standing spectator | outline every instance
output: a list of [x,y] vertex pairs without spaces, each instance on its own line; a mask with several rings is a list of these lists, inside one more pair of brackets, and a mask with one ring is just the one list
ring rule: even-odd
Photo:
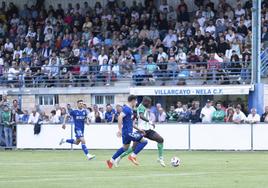
[[182,102],[181,101],[177,101],[177,105],[176,103],[177,108],[174,110],[178,113],[179,113],[183,111],[182,104]]
[[224,122],[225,117],[225,113],[222,109],[222,105],[219,103],[217,103],[216,107],[216,111],[214,111],[212,117],[212,121],[216,123]]
[[251,124],[255,124],[260,122],[260,116],[261,115],[257,114],[257,112],[256,108],[252,108],[251,111],[252,112],[248,115],[247,120],[247,122]]
[[189,120],[191,123],[195,123],[200,122],[200,116],[201,110],[198,105],[196,101],[195,100],[192,104],[192,106],[189,110]]
[[267,124],[268,120],[268,106],[265,107],[265,111],[262,115],[261,118],[261,122],[266,122]]
[[110,104],[107,104],[106,107],[106,112],[104,114],[104,119],[106,123],[113,123],[115,118],[115,114],[116,112],[115,111]]
[[30,115],[28,120],[28,124],[36,124],[38,122],[40,114],[38,113],[36,109],[33,109],[31,114]]
[[20,121],[20,123],[25,124],[27,124],[29,120],[29,114],[28,110],[24,110],[24,112],[21,116]]
[[245,115],[241,110],[241,105],[237,105],[235,109],[235,111],[233,117],[233,122],[236,124],[244,123],[246,121],[246,117]]
[[59,124],[60,122],[60,117],[57,115],[56,110],[52,110],[51,112],[51,116],[49,122],[53,124]]
[[102,114],[99,110],[98,106],[96,105],[93,106],[93,111],[91,112],[90,117],[91,123],[101,123],[103,118]]
[[3,111],[1,115],[2,117],[2,122],[4,126],[4,131],[6,147],[10,148],[11,146],[12,148],[13,139],[13,135],[12,126],[14,125],[15,121],[14,121],[15,119],[13,118],[14,116],[8,106],[5,106],[3,109]]
[[171,122],[173,122],[177,121],[178,117],[178,113],[175,111],[175,107],[174,106],[170,106],[170,110],[171,111],[167,112],[167,120]]
[[163,123],[167,121],[166,120],[167,116],[166,113],[162,107],[160,107],[158,111],[159,111],[158,117],[158,121],[159,123]]
[[118,122],[118,118],[119,116],[122,111],[122,106],[120,105],[116,105],[116,109],[114,118],[114,122]]
[[212,105],[212,101],[208,100],[207,99],[206,105],[202,108],[200,116],[201,120],[202,118],[202,123],[211,123],[212,121],[212,116],[215,110],[215,109]]

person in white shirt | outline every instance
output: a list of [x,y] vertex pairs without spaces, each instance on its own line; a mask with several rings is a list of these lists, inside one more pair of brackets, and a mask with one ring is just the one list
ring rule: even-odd
[[183,52],[182,48],[180,48],[178,49],[178,53],[175,57],[175,60],[179,62],[177,63],[186,63],[187,57],[186,53],[184,52]]
[[251,111],[252,112],[248,115],[247,120],[247,122],[251,124],[259,123],[260,121],[260,116],[261,115],[257,114],[257,112],[256,108],[252,108]]
[[169,30],[168,34],[167,34],[163,40],[163,43],[166,48],[170,48],[172,45],[173,40],[175,43],[177,40],[177,35],[173,33],[173,30]]
[[23,52],[25,52],[27,56],[31,56],[33,51],[33,50],[32,46],[30,42],[29,43],[28,41],[27,46],[28,47],[24,48]]
[[212,101],[208,100],[207,101],[206,105],[202,108],[200,115],[201,120],[202,118],[202,123],[211,123],[212,121],[212,116],[214,111],[216,111],[216,110],[212,105]]
[[163,123],[166,122],[167,115],[166,114],[166,113],[163,108],[159,108],[158,121],[159,123]]
[[101,53],[98,57],[98,61],[99,65],[103,65],[104,64],[104,60],[108,61],[108,57],[105,53],[104,48],[103,50],[102,48]]
[[28,124],[36,124],[38,122],[40,115],[35,109],[34,109],[30,115],[28,120]]
[[100,112],[97,105],[94,105],[93,108],[92,112],[89,114],[89,118],[91,123],[98,123],[102,122],[103,118],[104,120],[103,113],[101,113],[101,110]]
[[228,42],[233,42],[235,39],[235,33],[230,29],[229,28],[227,35],[226,33],[225,40]]
[[214,38],[215,36],[216,27],[214,26],[212,21],[210,21],[208,26],[206,27],[205,31],[211,33],[211,34]]
[[179,113],[183,111],[182,104],[179,100],[177,103],[177,109],[176,107],[175,112],[179,114]]
[[162,47],[160,47],[159,46],[157,59],[158,61],[162,58],[165,60],[167,60],[168,56],[167,53],[164,52]]
[[49,122],[53,124],[57,124],[60,123],[60,115],[59,117],[56,113],[56,110],[52,110],[51,113],[50,121]]
[[240,17],[245,15],[245,11],[242,7],[241,4],[238,4],[237,7],[237,9],[235,9],[235,15],[236,17]]
[[14,81],[17,77],[19,73],[19,70],[17,68],[17,64],[14,60],[12,63],[12,66],[8,69],[8,73],[7,77],[8,81],[10,81],[12,84],[13,82],[12,81]]
[[13,56],[13,60],[15,60],[16,56],[19,56],[17,57],[22,58],[22,52],[23,52],[20,47],[20,45],[18,45],[16,49],[15,51],[14,49]]
[[5,42],[4,47],[5,51],[9,52],[13,52],[14,48],[14,46],[12,42],[11,43],[8,37],[6,40],[6,44]]
[[29,38],[34,39],[36,36],[36,31],[35,33],[32,27],[29,27],[28,30],[27,34],[25,38]]
[[239,105],[237,105],[235,111],[233,115],[233,122],[237,124],[244,123],[246,120],[247,119],[245,115],[241,110],[241,106]]
[[165,11],[169,12],[169,5],[168,5],[166,0],[163,0],[162,3],[163,4],[160,4],[159,8],[160,12],[165,12]]

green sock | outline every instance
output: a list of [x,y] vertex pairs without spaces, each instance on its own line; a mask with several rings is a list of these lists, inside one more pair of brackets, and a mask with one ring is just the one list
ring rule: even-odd
[[160,158],[164,157],[163,156],[163,143],[159,143],[157,144],[158,150],[159,159]]
[[128,147],[128,151],[127,149],[124,153],[123,152],[120,156],[121,159],[133,152],[133,150],[131,146],[129,149]]

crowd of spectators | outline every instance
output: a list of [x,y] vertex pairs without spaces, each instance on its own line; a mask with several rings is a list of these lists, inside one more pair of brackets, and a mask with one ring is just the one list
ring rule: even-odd
[[[161,124],[166,122],[170,123],[174,122],[183,123],[212,123],[216,124],[225,122],[238,124],[243,123],[255,124],[256,123],[263,122],[268,123],[268,106],[265,107],[265,111],[260,117],[255,108],[251,108],[250,113],[245,113],[246,111],[245,107],[239,104],[235,106],[233,105],[223,106],[223,104],[219,102],[215,103],[209,100],[208,99],[204,107],[200,107],[200,101],[194,101],[189,104],[184,104],[179,101],[173,106],[166,110],[162,106],[160,102],[148,109],[150,121]],[[3,145],[7,147],[11,147],[15,144],[16,124],[31,124],[35,125],[48,124],[62,124],[70,110],[76,108],[68,104],[64,106],[55,105],[55,108],[48,113],[42,110],[38,104],[30,111],[20,109],[18,101],[16,99],[11,102],[6,95],[3,95],[0,104],[0,146]],[[108,124],[117,123],[118,117],[122,110],[122,105],[115,105],[108,104],[105,106],[100,106],[96,105],[88,106],[84,103],[84,107],[88,112],[88,117],[93,124],[98,123]],[[72,119],[69,116],[66,123],[73,123]]]
[[[27,3],[20,10],[15,3],[6,4],[5,0],[0,7],[0,83],[13,87],[25,86],[33,87],[70,86],[93,86],[98,82],[108,85],[119,78],[132,78],[138,86],[153,83],[157,79],[165,84],[168,79],[176,80],[175,84],[183,85],[188,78],[202,79],[206,83],[222,84],[239,83],[245,83],[250,80],[251,48],[252,33],[251,28],[251,0],[246,1],[236,0],[230,5],[225,0],[221,0],[216,4],[209,0],[195,0],[196,9],[190,10],[186,1],[180,0],[176,7],[169,6],[166,0],[161,0],[160,6],[156,7],[153,0],[145,0],[144,4],[134,1],[130,7],[123,0],[120,4],[115,0],[107,0],[107,5],[102,5],[98,2],[91,8],[87,2],[81,3],[69,3],[66,9],[59,3],[56,8],[51,5],[45,8],[44,4],[28,7]],[[268,14],[267,8],[268,4],[264,1],[262,7],[262,46],[267,46],[268,36],[267,32]]]

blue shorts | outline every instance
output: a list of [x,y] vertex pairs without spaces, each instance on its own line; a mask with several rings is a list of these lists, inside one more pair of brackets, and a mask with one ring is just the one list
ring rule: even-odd
[[122,134],[122,140],[123,144],[124,144],[126,145],[131,143],[131,141],[135,142],[139,142],[143,137],[143,135],[142,135],[138,132],[134,132],[130,133]]
[[84,137],[84,130],[82,129],[75,128],[75,137],[78,139],[82,137]]

